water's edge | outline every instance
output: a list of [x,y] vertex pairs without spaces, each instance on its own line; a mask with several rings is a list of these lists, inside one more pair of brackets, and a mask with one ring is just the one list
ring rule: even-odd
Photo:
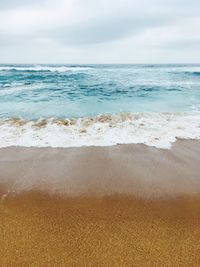
[[67,118],[63,119],[55,118],[42,118],[36,121],[19,118],[0,119],[0,147],[18,146],[29,147],[70,147],[93,146],[110,146],[118,144],[143,144],[160,148],[170,148],[172,144],[178,139],[200,139],[200,113],[196,112],[191,113],[121,113],[113,115],[105,114],[94,117],[78,118]]

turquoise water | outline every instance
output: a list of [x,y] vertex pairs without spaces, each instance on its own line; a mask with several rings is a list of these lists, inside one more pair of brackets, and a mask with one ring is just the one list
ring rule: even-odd
[[32,120],[51,117],[62,118],[94,116],[107,113],[112,114],[116,114],[124,112],[185,112],[200,111],[200,65],[78,65],[0,65],[0,118],[20,117]]
[[39,147],[64,147],[87,146],[107,146],[128,143],[139,143],[160,148],[169,148],[178,138],[187,139],[200,139],[200,65],[66,65],[0,65],[0,147],[14,146]]

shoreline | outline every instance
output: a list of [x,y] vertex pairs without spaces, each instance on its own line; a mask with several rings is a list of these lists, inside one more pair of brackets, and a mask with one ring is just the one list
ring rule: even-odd
[[0,252],[0,265],[5,266],[141,266],[149,267],[160,266],[200,266],[200,248],[199,244],[200,234],[200,141],[180,140],[169,150],[154,148],[143,145],[120,145],[112,147],[54,148],[22,148],[16,147],[0,149],[0,237],[1,241]]
[[12,118],[5,120],[0,120],[0,147],[10,147],[14,145],[22,147],[42,147],[63,148],[89,146],[110,146],[120,144],[145,144],[152,147],[163,148],[169,148],[178,138],[200,140],[200,129],[199,125],[200,117],[200,112],[178,113],[168,113],[164,112],[158,113],[148,113],[150,112],[140,113],[123,112],[116,114],[102,114],[94,117],[70,118],[61,119],[57,118],[42,118],[36,121],[17,118]]
[[71,196],[76,195],[108,195],[117,194],[134,195],[142,197],[161,197],[185,194],[195,194],[200,192],[200,161],[199,157],[200,147],[200,141],[196,140],[178,140],[170,150],[154,148],[144,145],[119,145],[107,147],[90,147],[68,148],[34,148],[12,147],[0,149],[0,183],[1,187],[5,187],[7,191],[26,191],[35,189],[63,195],[64,194]]

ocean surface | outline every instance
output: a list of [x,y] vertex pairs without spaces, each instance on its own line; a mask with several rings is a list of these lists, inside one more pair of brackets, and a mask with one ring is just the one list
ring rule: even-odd
[[0,64],[0,147],[17,145],[22,146],[37,146],[66,147],[96,145],[110,145],[128,143],[141,143],[162,148],[169,148],[177,138],[185,138],[200,139],[200,65],[67,65],[4,65]]

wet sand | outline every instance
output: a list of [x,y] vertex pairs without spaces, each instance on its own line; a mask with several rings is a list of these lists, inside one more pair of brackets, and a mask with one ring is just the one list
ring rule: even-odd
[[171,150],[161,150],[141,145],[122,145],[111,147],[91,147],[67,149],[37,148],[10,148],[0,149],[0,193],[1,197],[0,206],[0,236],[1,240],[0,253],[0,266],[7,266],[200,266],[200,142],[179,140]]

